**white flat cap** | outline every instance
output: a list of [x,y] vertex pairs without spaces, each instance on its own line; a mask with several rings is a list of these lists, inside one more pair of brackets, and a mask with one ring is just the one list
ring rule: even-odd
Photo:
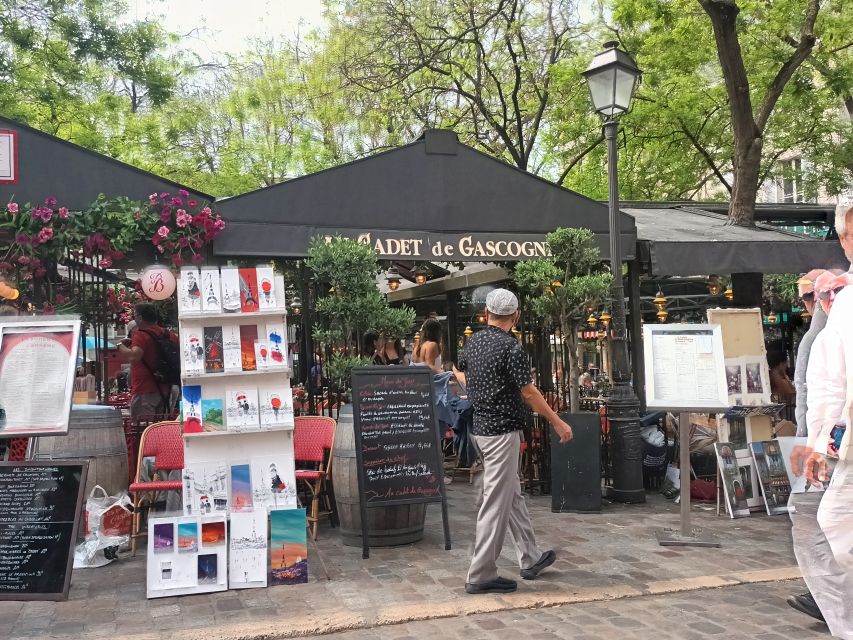
[[491,291],[486,297],[486,307],[489,312],[496,315],[504,316],[512,314],[517,310],[519,305],[518,300],[514,293],[506,289],[500,288]]

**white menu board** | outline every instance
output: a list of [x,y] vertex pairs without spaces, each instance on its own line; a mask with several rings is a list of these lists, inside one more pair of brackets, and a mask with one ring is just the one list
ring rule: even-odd
[[643,326],[647,405],[649,409],[685,410],[716,409],[725,410],[729,408],[721,330],[719,325],[676,324],[664,325],[647,325]]

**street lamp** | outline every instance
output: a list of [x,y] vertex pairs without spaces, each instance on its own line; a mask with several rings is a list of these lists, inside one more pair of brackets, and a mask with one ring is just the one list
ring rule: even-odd
[[604,44],[605,50],[594,57],[589,66],[583,73],[588,85],[594,109],[603,119],[603,131],[607,146],[609,193],[609,225],[611,270],[613,278],[611,290],[612,331],[611,336],[611,356],[613,387],[606,403],[608,418],[612,426],[613,468],[613,484],[611,497],[619,502],[636,503],[645,501],[642,468],[642,440],[640,435],[639,402],[631,384],[631,374],[629,366],[620,238],[617,156],[618,117],[628,111],[641,73],[632,58],[618,47],[618,42],[611,41]]

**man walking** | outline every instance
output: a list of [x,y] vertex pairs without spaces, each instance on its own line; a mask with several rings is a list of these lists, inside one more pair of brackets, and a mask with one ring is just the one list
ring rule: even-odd
[[160,343],[165,339],[177,345],[177,336],[157,325],[157,310],[152,304],[144,303],[135,305],[134,312],[136,327],[130,339],[130,344],[120,344],[118,348],[123,358],[131,364],[131,397],[130,412],[133,419],[166,415],[171,412],[171,397],[173,384],[180,381],[180,363],[170,362],[178,352],[176,346],[173,354],[163,353],[164,347]]
[[522,578],[533,579],[545,568],[554,563],[557,554],[552,550],[542,552],[537,545],[527,508],[521,493],[519,477],[519,454],[521,435],[525,422],[525,403],[551,423],[563,444],[572,438],[572,430],[549,406],[539,391],[532,383],[528,359],[522,347],[510,333],[519,316],[517,296],[505,289],[495,289],[486,298],[487,327],[470,338],[455,373],[466,386],[474,408],[472,435],[483,461],[482,502],[478,513],[473,556],[466,582],[466,593],[473,594],[514,592],[518,586],[515,581],[498,576],[497,563],[508,526],[515,544]]

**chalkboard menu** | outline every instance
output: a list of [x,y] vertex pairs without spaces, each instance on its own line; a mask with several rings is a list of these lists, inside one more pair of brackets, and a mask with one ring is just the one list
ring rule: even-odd
[[438,424],[435,414],[435,396],[432,371],[425,367],[386,366],[358,368],[352,374],[356,453],[359,470],[359,483],[365,558],[368,552],[367,542],[366,509],[401,504],[441,502],[445,526],[446,549],[450,548],[443,477],[443,461]]
[[557,435],[551,427],[551,485],[552,513],[568,512],[581,513],[601,511],[601,470],[600,459],[601,417],[596,413],[560,414],[560,416],[572,427],[573,437],[570,442],[561,444]]
[[35,462],[0,463],[0,600],[63,600],[67,598],[73,562],[73,552],[80,517],[88,463],[83,461],[73,463]]

